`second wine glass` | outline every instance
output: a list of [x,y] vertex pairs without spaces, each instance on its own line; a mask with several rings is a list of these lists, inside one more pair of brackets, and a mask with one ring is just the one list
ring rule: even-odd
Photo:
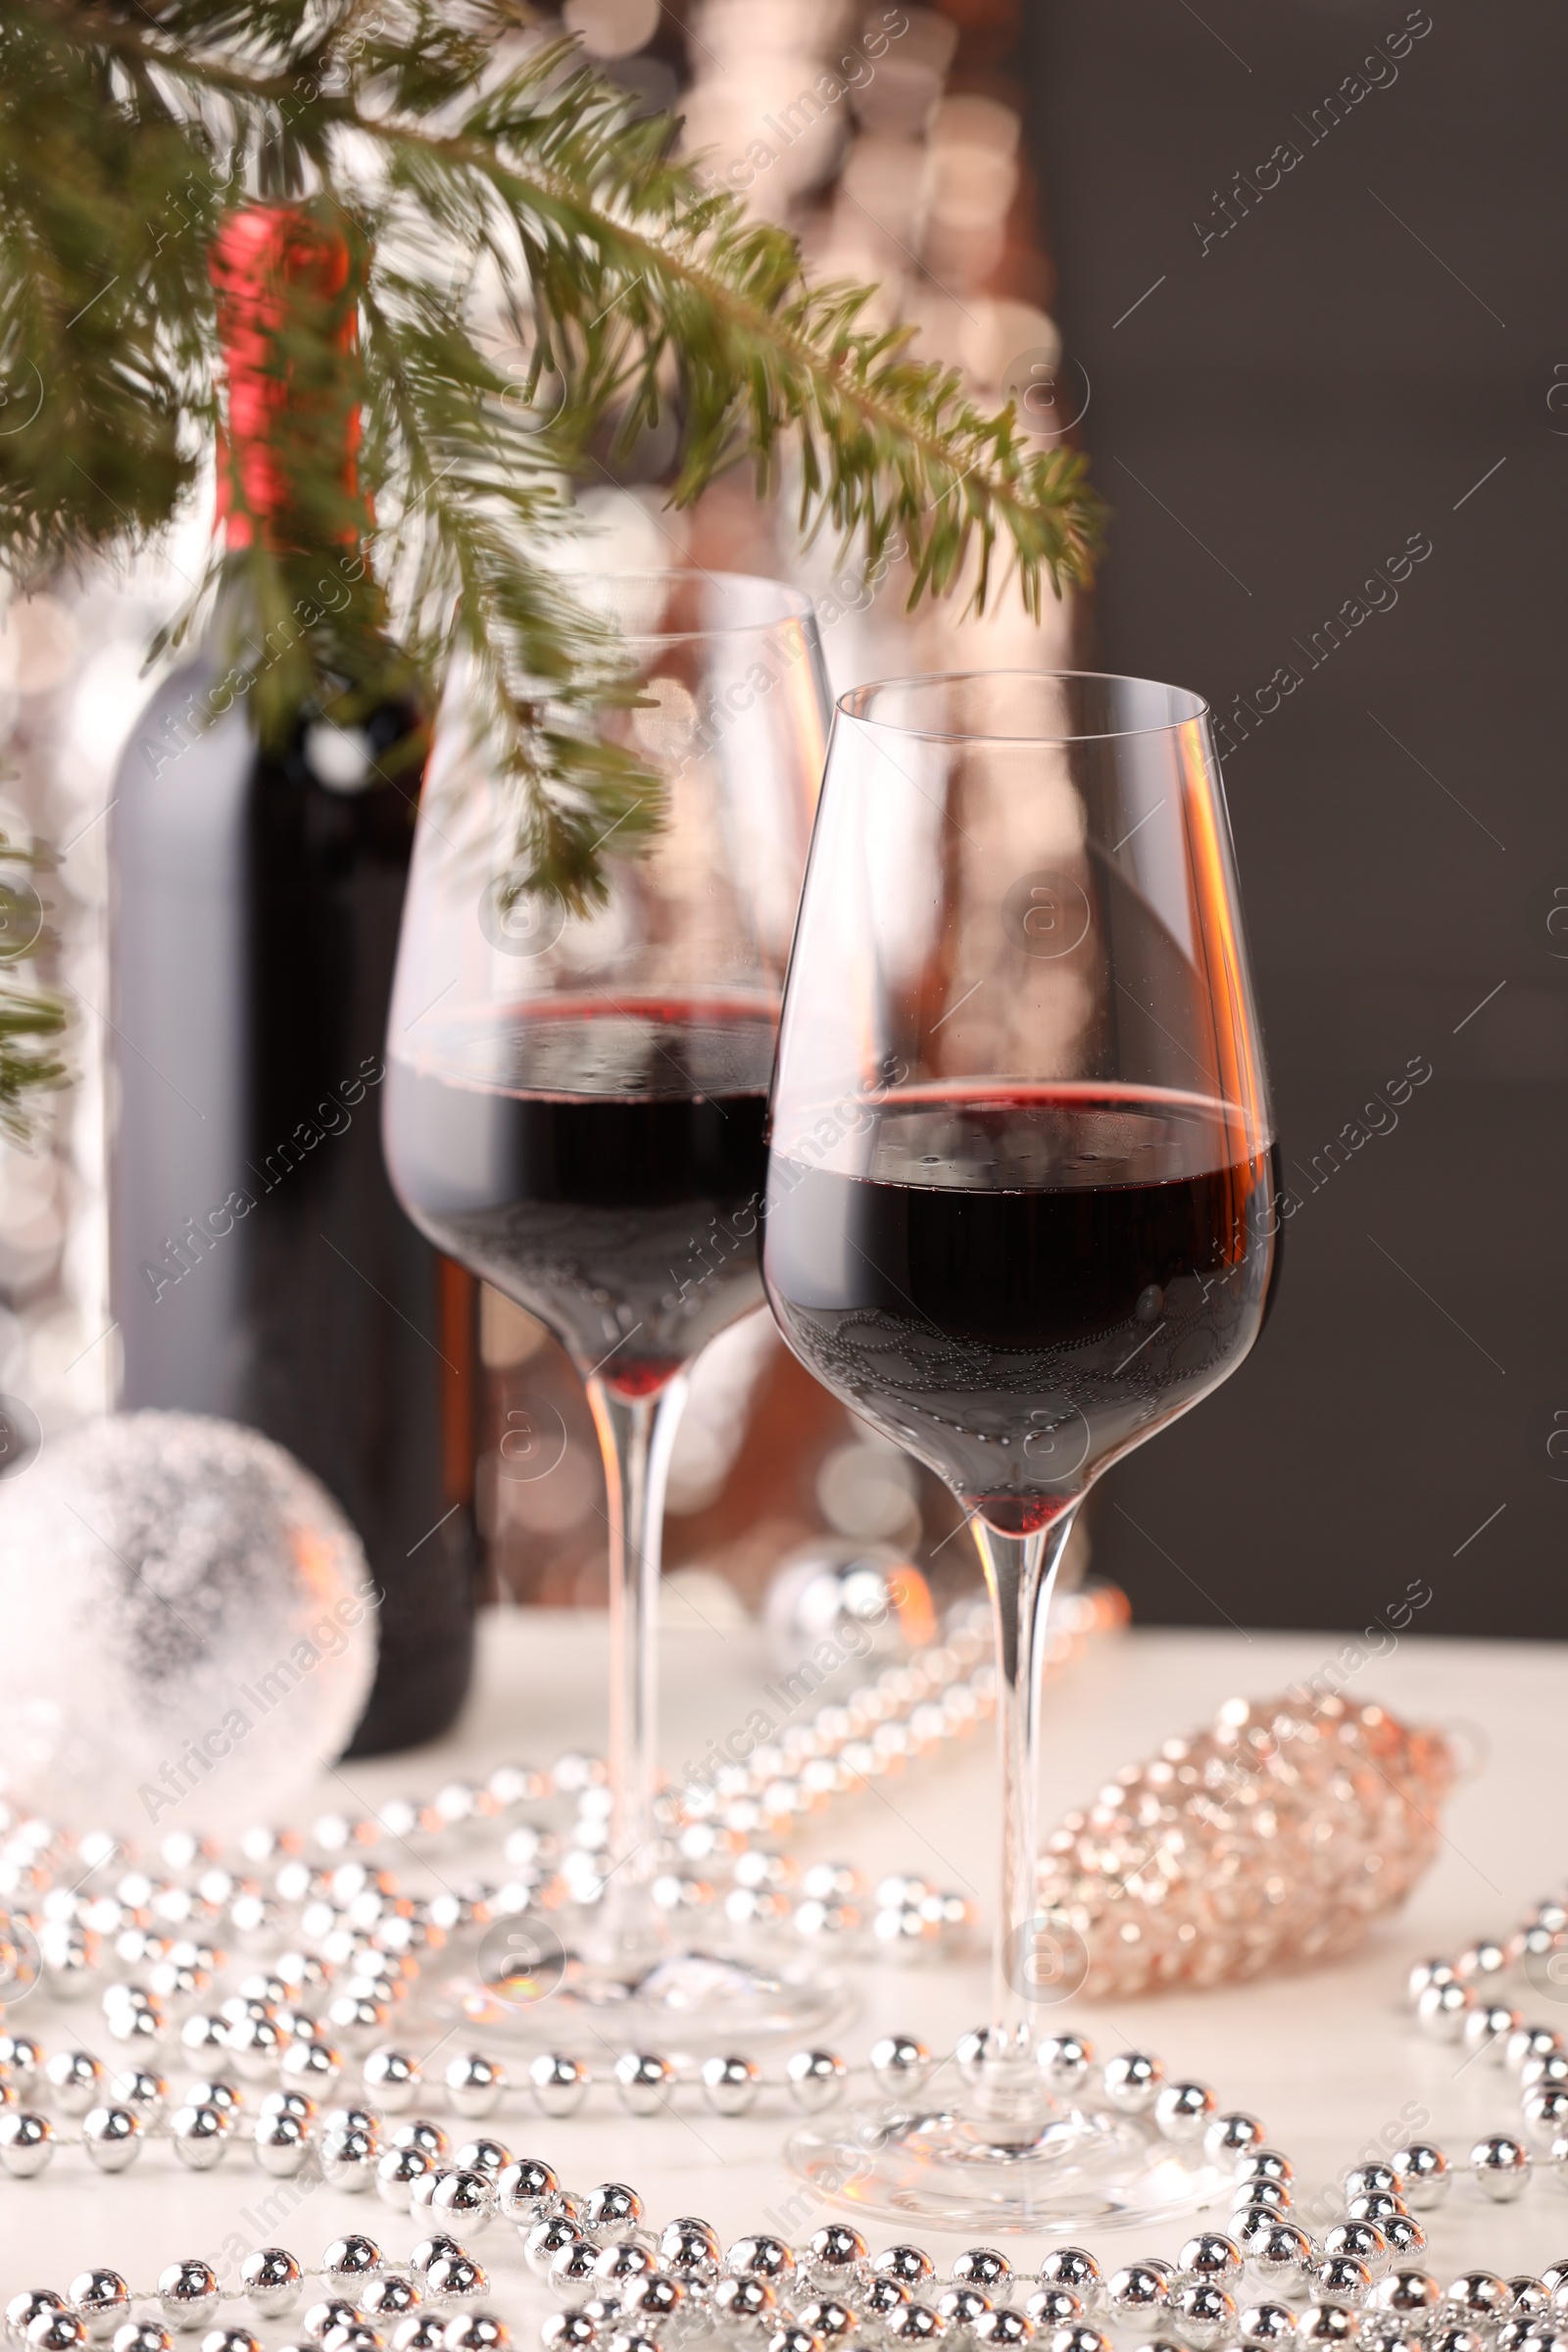
[[956,2228],[1064,2229],[1195,2207],[1222,2183],[1201,2143],[1207,2119],[1141,2074],[1110,2068],[1099,2089],[1043,2023],[1088,1968],[1072,1920],[1037,1910],[1036,1803],[1045,1616],[1074,1513],[1100,1472],[1203,1398],[1239,1365],[1259,1331],[1277,1257],[1273,1131],[1216,761],[1203,704],[1180,689],[1113,676],[998,673],[891,682],[858,689],[839,705],[788,983],[773,1098],[764,1266],[770,1299],[789,1345],[830,1390],[944,1478],[973,1522],[997,1632],[1003,1862],[990,2019],[960,2043],[953,2073],[893,2112],[796,2134],[795,2161],[830,2195]]
[[639,703],[604,715],[604,732],[663,772],[666,824],[645,857],[608,859],[609,902],[581,917],[508,887],[515,812],[457,724],[438,729],[416,841],[389,1033],[384,1131],[393,1182],[415,1222],[452,1255],[540,1318],[560,1338],[585,1383],[603,1453],[609,1521],[611,1675],[609,1814],[603,1850],[578,1856],[577,1906],[554,1951],[549,1921],[518,1921],[458,1994],[467,2018],[558,2049],[719,2050],[822,2025],[842,2003],[838,1989],[797,1954],[786,1961],[710,1931],[677,1929],[655,1895],[673,1872],[657,1797],[656,1635],[664,1483],[693,1359],[711,1337],[761,1303],[757,1233],[765,1164],[764,1114],[784,971],[825,740],[828,697],[809,600],[769,580],[661,572],[571,583],[612,624],[638,675]]

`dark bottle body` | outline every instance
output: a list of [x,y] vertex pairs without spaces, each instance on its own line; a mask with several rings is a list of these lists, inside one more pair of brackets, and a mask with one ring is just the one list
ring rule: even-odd
[[377,1681],[350,1753],[372,1753],[437,1736],[458,1712],[471,1667],[476,1551],[472,1507],[475,1299],[471,1279],[438,1254],[399,1209],[378,1145],[382,1049],[418,785],[407,712],[388,706],[358,736],[301,726],[286,753],[263,755],[239,705],[203,731],[191,726],[213,675],[201,662],[167,682],[136,726],[122,761],[113,806],[111,1283],[122,1361],[122,1405],[180,1407],[247,1422],[289,1448],[332,1493],[361,1534],[381,1599]]

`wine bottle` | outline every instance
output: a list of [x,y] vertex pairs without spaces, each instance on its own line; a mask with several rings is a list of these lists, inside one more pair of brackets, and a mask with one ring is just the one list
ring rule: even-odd
[[[253,679],[230,660],[228,613],[194,660],[164,681],[132,732],[116,782],[111,818],[111,1286],[125,1407],[176,1407],[234,1418],[279,1441],[324,1483],[360,1532],[379,1593],[379,1660],[374,1688],[349,1753],[378,1753],[436,1736],[455,1716],[470,1676],[474,1610],[475,1284],[412,1227],[390,1191],[379,1146],[382,1048],[420,775],[421,714],[396,693],[339,724],[310,705],[258,733]],[[298,516],[290,507],[289,453],[330,430],[341,479],[352,491],[359,421],[353,404],[293,397],[286,347],[291,291],[340,283],[348,250],[299,207],[248,206],[223,223],[212,262],[226,362],[227,426],[220,451],[220,514],[231,552],[252,546],[252,532],[299,553]],[[352,538],[321,551],[319,602],[346,601],[367,573],[363,548]]]

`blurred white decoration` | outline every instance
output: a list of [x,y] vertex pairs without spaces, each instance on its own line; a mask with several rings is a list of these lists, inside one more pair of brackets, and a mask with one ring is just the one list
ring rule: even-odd
[[717,1633],[723,1637],[750,1628],[752,1620],[735,1587],[717,1571],[690,1565],[667,1573],[661,1580],[659,1606],[660,1631]]
[[760,1312],[746,1316],[713,1339],[696,1361],[686,1409],[676,1437],[668,1476],[666,1508],[681,1515],[701,1511],[716,1500],[744,1441],[753,1396],[761,1376],[782,1344],[769,1315]]
[[[935,1638],[936,1618],[929,1589],[921,1571],[891,1545],[869,1545],[830,1536],[816,1539],[782,1561],[769,1586],[764,1604],[764,1621],[774,1657],[787,1665],[811,1654],[824,1671],[869,1656],[897,1660]],[[824,1642],[839,1654],[830,1662]]]
[[578,36],[592,57],[611,60],[628,55],[643,47],[658,29],[662,0],[567,0],[562,14],[565,30]]
[[910,1456],[869,1431],[852,1443],[837,1447],[824,1458],[817,1472],[816,1498],[830,1526],[845,1536],[866,1541],[884,1541],[908,1548],[918,1541],[921,1525],[918,1503],[918,1476]]
[[282,1448],[244,1428],[192,1415],[144,1412],[93,1420],[44,1444],[30,1463],[0,1485],[0,1621],[6,1626],[9,1697],[0,1717],[0,1787],[8,1800],[155,1843],[171,1828],[226,1832],[281,1812],[346,1745],[371,1687],[376,1645],[373,1595],[359,1541],[329,1495]]

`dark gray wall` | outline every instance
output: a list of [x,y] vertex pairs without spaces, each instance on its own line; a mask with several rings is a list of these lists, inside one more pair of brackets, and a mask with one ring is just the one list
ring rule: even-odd
[[[1300,681],[1262,717],[1242,715],[1225,765],[1288,1179],[1298,1198],[1276,1314],[1254,1357],[1216,1398],[1111,1473],[1096,1500],[1097,1563],[1125,1584],[1142,1618],[1297,1625],[1365,1624],[1419,1579],[1433,1588],[1421,1630],[1568,1635],[1568,767],[1564,748],[1564,549],[1568,516],[1568,18],[1544,0],[1407,10],[1395,0],[1030,0],[1031,79],[1067,345],[1093,385],[1083,434],[1115,515],[1095,616],[1096,662],[1202,688],[1223,716],[1291,665]],[[1392,1121],[1329,1174],[1325,1149],[1412,1059],[1432,1072]],[[1300,154],[1272,189],[1218,201],[1285,143]],[[1327,653],[1313,634],[1354,598],[1383,601]],[[1362,586],[1413,537],[1432,552],[1387,588]]]

